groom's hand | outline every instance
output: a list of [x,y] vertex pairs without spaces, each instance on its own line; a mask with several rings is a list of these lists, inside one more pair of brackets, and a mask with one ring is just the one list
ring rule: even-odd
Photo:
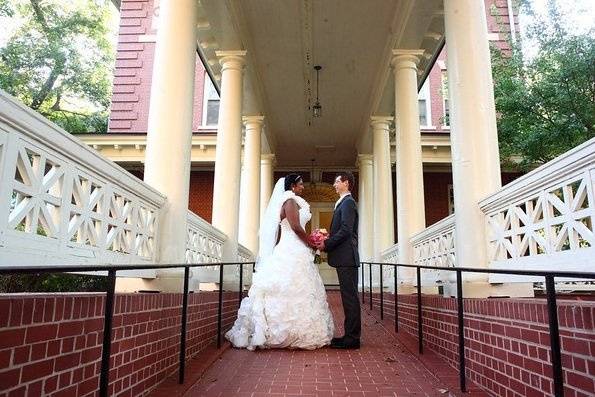
[[326,243],[322,242],[320,243],[319,243],[317,248],[321,251],[325,251],[325,244]]

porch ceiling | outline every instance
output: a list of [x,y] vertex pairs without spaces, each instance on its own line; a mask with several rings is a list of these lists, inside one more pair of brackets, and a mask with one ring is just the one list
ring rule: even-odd
[[[319,166],[353,166],[358,151],[369,151],[368,121],[371,114],[391,114],[394,104],[393,82],[388,71],[392,48],[424,48],[428,52],[421,69],[429,66],[427,61],[436,49],[435,40],[427,41],[429,31],[443,32],[440,0],[413,1],[409,0],[225,0],[201,0],[201,9],[209,23],[209,29],[199,31],[199,43],[211,43],[203,50],[209,59],[215,60],[214,50],[230,50],[245,49],[248,53],[245,87],[244,114],[263,113],[266,117],[266,138],[280,165],[289,166],[310,165],[313,158]],[[320,80],[320,99],[323,114],[322,118],[313,118],[310,108],[316,97],[316,77],[313,65],[321,65]],[[209,65],[216,75],[219,65],[211,61]]]

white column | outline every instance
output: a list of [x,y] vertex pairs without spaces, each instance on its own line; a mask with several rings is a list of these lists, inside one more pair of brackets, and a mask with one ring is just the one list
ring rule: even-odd
[[[375,116],[371,118],[371,125],[373,133],[373,181],[374,195],[373,214],[374,224],[373,228],[374,242],[374,259],[380,261],[380,253],[394,244],[394,226],[392,180],[390,153],[389,124],[392,118],[388,117],[383,117]],[[376,278],[375,283],[379,282]]]
[[[446,32],[446,40],[448,44],[448,73],[453,179],[454,194],[457,266],[466,267],[486,267],[488,263],[485,232],[484,217],[478,205],[478,201],[501,187],[501,177],[491,67],[484,2],[473,0],[444,0]],[[488,276],[479,278],[485,280]]]
[[237,261],[238,226],[239,222],[239,208],[241,157],[242,119],[241,121],[243,75],[245,51],[217,51],[217,55],[220,59],[220,63],[222,67],[221,90],[221,95],[219,112],[214,180],[212,224],[227,235],[227,240],[223,248],[223,261]]
[[197,4],[196,0],[162,0],[160,4],[160,16],[153,67],[144,174],[144,180],[167,197],[167,202],[159,218],[158,259],[161,263],[185,263],[186,229],[186,221],[188,208],[193,109],[193,102],[196,50],[196,34]]
[[240,210],[239,242],[247,248],[251,250],[255,256],[258,251],[258,235],[260,219],[260,194],[261,186],[260,182],[261,174],[260,166],[261,162],[261,136],[264,119],[264,116],[249,116],[243,118],[245,128],[244,155],[241,179]]
[[[374,188],[373,184],[374,178],[373,155],[367,154],[358,154],[358,165],[359,169],[358,178],[358,202],[359,224],[358,230],[359,244],[360,261],[366,261],[374,258]],[[368,278],[368,273],[364,271],[364,277]],[[359,284],[361,285],[362,281],[360,277]]]
[[262,221],[263,216],[270,199],[272,193],[274,182],[274,177],[275,155],[270,153],[268,154],[261,154],[261,176],[260,181],[261,185],[260,189],[260,220]]
[[425,228],[425,217],[423,171],[417,85],[417,64],[424,51],[418,50],[394,50],[392,64],[394,70],[395,86],[396,157],[396,175],[397,221],[399,252],[399,263],[413,264],[413,250],[410,240],[412,236]]
[[373,156],[369,154],[358,154],[358,164],[359,170],[358,181],[359,189],[358,193],[359,233],[359,251],[361,260],[366,261],[374,258],[374,240],[373,242],[374,232],[373,228],[374,222],[374,209],[373,202],[374,198],[373,183],[374,177]]

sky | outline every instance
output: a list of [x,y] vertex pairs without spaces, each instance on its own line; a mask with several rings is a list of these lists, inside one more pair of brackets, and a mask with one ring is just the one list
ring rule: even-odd
[[[567,28],[572,34],[585,34],[590,32],[595,35],[595,0],[556,0],[559,10],[562,16],[561,25]],[[523,56],[524,60],[529,60],[535,57],[539,51],[539,46],[530,39],[526,37],[525,31],[529,25],[534,22],[535,17],[522,13],[519,17],[519,22],[521,33],[521,41]],[[534,12],[538,15],[547,15],[547,6],[548,0],[531,0],[531,4]]]
[[[568,27],[572,27],[571,32],[578,34],[582,34],[595,30],[595,0],[556,0],[557,5],[563,16],[562,21],[562,25]],[[548,0],[530,0],[535,13],[542,15],[546,13]],[[522,13],[519,17],[519,21],[522,32],[533,20],[532,17]]]

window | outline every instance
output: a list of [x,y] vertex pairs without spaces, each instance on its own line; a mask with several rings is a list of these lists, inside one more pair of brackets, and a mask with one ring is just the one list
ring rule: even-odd
[[421,126],[424,126],[428,125],[427,122],[427,113],[426,109],[427,107],[426,100],[424,99],[420,99],[418,100],[419,112],[419,122]]
[[428,128],[432,125],[431,114],[430,98],[428,78],[419,92],[418,97],[419,116],[419,120],[420,126]]
[[218,120],[220,99],[218,94],[207,73],[205,73],[204,103],[203,108],[203,116],[202,121],[203,125],[208,126],[218,125]]
[[453,186],[454,185],[450,184],[448,186],[448,214],[450,215],[454,213],[454,191]]
[[447,74],[446,70],[442,70],[442,91],[444,114],[441,123],[445,126],[450,126],[449,117],[449,102],[448,81]]

